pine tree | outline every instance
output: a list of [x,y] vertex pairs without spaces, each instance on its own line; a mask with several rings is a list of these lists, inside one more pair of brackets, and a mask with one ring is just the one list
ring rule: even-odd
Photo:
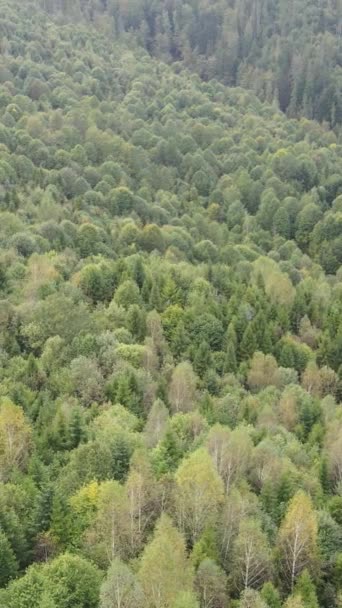
[[156,279],[154,279],[152,283],[152,287],[150,292],[149,303],[151,309],[153,310],[160,311],[161,309],[161,300],[160,291],[158,283]]
[[211,366],[212,361],[210,348],[207,342],[202,341],[198,348],[196,348],[194,356],[193,365],[195,372],[202,378],[207,371]]
[[257,344],[255,334],[255,328],[253,323],[249,323],[246,328],[242,337],[239,349],[239,354],[240,362],[250,358],[257,349]]
[[157,446],[153,455],[153,461],[156,472],[159,476],[174,471],[177,467],[182,456],[182,453],[178,445],[174,432],[171,429],[167,430],[163,439]]
[[18,564],[14,553],[10,543],[4,532],[0,530],[0,588],[5,586],[9,581],[17,575],[18,569]]
[[26,371],[27,383],[29,387],[33,390],[38,390],[42,384],[43,375],[38,366],[37,360],[35,358],[31,353],[28,358]]
[[50,526],[51,520],[52,509],[54,492],[51,484],[47,482],[41,489],[41,493],[39,496],[35,510],[34,522],[33,526],[34,534],[44,531],[48,530]]
[[71,412],[71,414],[68,431],[69,435],[69,450],[77,447],[85,437],[84,421],[80,410],[78,407],[74,407]]
[[178,362],[182,357],[183,359],[185,354],[189,344],[189,339],[183,322],[181,320],[172,332],[171,337],[171,341],[170,345],[172,352]]
[[225,360],[224,370],[228,373],[236,373],[237,367],[237,365],[236,350],[233,342],[229,342],[227,346]]
[[131,333],[136,342],[143,342],[146,335],[146,316],[145,311],[141,307],[136,304],[129,307],[127,314],[127,327]]
[[290,219],[288,213],[284,207],[280,207],[277,211],[274,216],[273,224],[273,228],[276,233],[282,236],[287,239],[289,239],[291,235],[291,230]]
[[55,494],[53,498],[51,518],[51,532],[53,537],[60,547],[66,548],[68,545],[72,537],[72,527],[69,507],[66,498],[59,494]]
[[132,269],[132,277],[138,285],[141,290],[143,286],[146,276],[142,259],[139,255],[134,261]]

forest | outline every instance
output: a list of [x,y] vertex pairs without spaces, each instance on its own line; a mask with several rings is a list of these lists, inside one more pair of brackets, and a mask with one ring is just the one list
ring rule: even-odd
[[301,116],[327,123],[333,127],[342,124],[342,0],[80,0],[76,3],[65,0],[41,0],[45,9],[65,20],[66,16],[77,22],[81,17],[99,24],[117,38],[127,33],[133,34],[133,39],[153,56],[163,61],[184,65],[208,81],[215,78],[229,86],[240,86],[252,90],[263,101],[274,104],[292,118]]
[[[291,13],[280,0],[260,2],[119,0],[98,5],[54,0],[0,0],[0,608],[342,608],[342,147],[340,123],[341,54],[339,3],[293,0]],[[281,53],[284,43],[314,71],[308,79],[291,80],[291,109],[278,101]],[[228,52],[238,17],[240,58]],[[219,72],[225,62],[223,47],[232,62],[231,71]],[[271,89],[259,90],[265,74]],[[309,89],[296,99],[299,83]],[[296,19],[300,41],[290,19]]]

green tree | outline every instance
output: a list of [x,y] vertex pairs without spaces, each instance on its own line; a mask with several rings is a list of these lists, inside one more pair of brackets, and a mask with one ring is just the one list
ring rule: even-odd
[[294,591],[294,596],[299,596],[305,608],[319,608],[318,599],[317,600],[316,590],[314,585],[307,570],[304,570],[300,576],[297,580]]
[[136,578],[127,565],[117,558],[111,564],[106,577],[101,586],[100,593],[100,608],[137,608],[143,604],[143,595],[142,590]]
[[0,533],[0,587],[6,586],[10,580],[16,577],[18,570],[18,566],[14,552],[8,539],[2,530]]
[[281,599],[279,591],[275,588],[272,582],[266,582],[263,586],[261,590],[260,594],[262,598],[266,603],[269,608],[281,608],[282,602],[281,604]]
[[233,551],[233,578],[238,589],[259,588],[269,577],[271,566],[271,553],[268,541],[260,526],[259,522],[247,518],[245,521],[241,522],[239,532],[234,544]]
[[295,581],[305,568],[312,569],[317,561],[317,522],[310,498],[304,492],[298,492],[291,501],[279,530],[278,544],[281,555],[283,569],[281,575],[284,582],[292,591],[294,589]]
[[200,606],[203,608],[210,608],[214,606],[218,608],[224,608],[227,603],[226,576],[224,572],[213,560],[207,558],[201,562],[196,573],[195,586],[200,602]]
[[32,432],[31,427],[23,412],[22,408],[13,404],[9,399],[3,399],[0,405],[0,478],[5,481],[13,469],[16,468],[24,469],[26,467],[32,443],[31,442]]
[[223,483],[215,470],[210,457],[208,453],[203,447],[194,452],[185,460],[181,464],[176,473],[176,484],[175,499],[179,522],[193,544],[199,538],[204,529],[214,521],[218,513],[219,507],[223,500]]
[[196,392],[197,379],[189,362],[181,362],[173,371],[168,394],[169,399],[172,409],[175,413],[191,411],[194,407],[194,403]]
[[190,565],[186,556],[185,542],[182,536],[172,524],[169,518],[164,513],[157,524],[153,538],[150,543],[146,546],[141,559],[138,575],[142,585],[148,604],[155,608],[170,607],[174,605],[180,592],[191,592],[193,581],[193,576]]

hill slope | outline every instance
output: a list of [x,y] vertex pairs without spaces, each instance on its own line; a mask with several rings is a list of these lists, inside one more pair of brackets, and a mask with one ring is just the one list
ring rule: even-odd
[[[306,119],[292,120],[242,88],[228,88],[214,79],[207,83],[179,66],[176,70],[150,57],[130,35],[111,45],[104,24],[66,24],[29,4],[1,1],[0,114],[0,361],[0,605],[5,608],[119,608],[121,591],[127,607],[200,608],[234,606],[241,608],[338,606],[341,589],[341,518],[342,274],[342,156],[337,134]],[[297,554],[293,543],[299,529],[302,550]]]
[[110,38],[117,38],[126,32],[133,32],[135,38],[154,56],[168,62],[182,62],[206,80],[216,78],[226,84],[242,86],[252,89],[263,100],[276,103],[291,117],[304,115],[337,127],[342,123],[342,9],[340,0],[271,0],[189,0],[185,2],[181,0],[137,0],[128,3],[124,0],[95,1],[83,0],[78,3],[60,2],[56,0],[44,1],[43,6],[53,14],[63,15],[63,19],[79,20],[82,16],[95,23],[106,32]]

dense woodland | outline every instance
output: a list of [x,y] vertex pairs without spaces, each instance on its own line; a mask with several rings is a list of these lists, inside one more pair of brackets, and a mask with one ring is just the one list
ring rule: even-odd
[[[78,21],[69,6],[55,6],[0,0],[0,604],[2,608],[336,608],[342,607],[342,145],[338,129],[306,118],[287,118],[270,95],[228,86],[249,77],[248,87],[260,86],[263,71],[280,78],[271,48],[284,37],[294,53],[284,3],[166,2],[168,21],[158,1],[153,36],[140,12],[140,1],[106,7],[83,6]],[[332,67],[319,72],[331,85],[315,81],[327,95],[330,111],[318,103],[314,116],[335,122],[337,103],[328,86],[339,92],[337,4],[309,2],[294,0],[299,29],[307,12],[313,17],[297,44],[310,40],[322,60],[320,42],[330,52]],[[241,42],[249,31],[251,39],[229,76],[219,70],[221,47],[241,10]],[[178,25],[190,38],[161,36],[160,24],[175,23],[180,13],[194,26],[208,27],[223,6],[228,15],[209,44],[206,35],[190,43],[191,27]],[[260,23],[273,23],[256,42],[251,17],[261,6]],[[104,11],[118,16],[115,27]]]
[[206,80],[215,78],[229,86],[239,85],[252,90],[264,101],[273,103],[292,117],[305,116],[337,126],[342,124],[342,0],[81,0],[74,2],[67,0],[41,0],[43,7],[64,21],[72,19],[76,22],[82,17],[91,21],[107,31],[110,36],[117,38],[126,32],[132,32],[136,41],[152,55],[164,61],[182,63]]

